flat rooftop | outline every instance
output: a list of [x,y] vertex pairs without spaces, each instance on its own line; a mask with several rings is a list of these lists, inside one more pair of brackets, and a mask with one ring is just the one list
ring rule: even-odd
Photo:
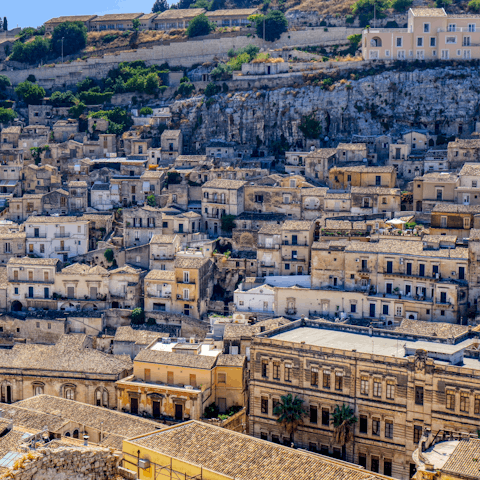
[[358,353],[372,354],[400,358],[413,355],[417,349],[422,349],[428,352],[429,358],[434,358],[436,362],[448,364],[452,363],[457,364],[462,362],[470,368],[480,369],[480,361],[472,358],[463,358],[463,351],[473,343],[474,339],[466,340],[457,344],[451,344],[436,342],[420,341],[408,341],[402,338],[382,337],[350,332],[340,329],[317,328],[305,326],[301,326],[275,335],[274,331],[268,338],[272,339],[299,343],[303,342],[308,345],[351,351],[355,349]]

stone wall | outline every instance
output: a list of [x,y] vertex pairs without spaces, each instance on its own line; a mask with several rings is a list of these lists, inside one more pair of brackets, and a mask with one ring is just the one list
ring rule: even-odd
[[116,455],[110,449],[95,447],[62,447],[53,449],[44,448],[26,453],[24,457],[16,461],[13,467],[3,474],[0,478],[8,478],[16,480],[68,480],[111,479],[115,478],[120,461],[120,457]]
[[159,64],[167,62],[172,66],[190,67],[195,64],[210,62],[219,57],[225,56],[230,49],[237,49],[252,44],[269,49],[285,47],[313,45],[320,45],[326,42],[343,41],[350,35],[356,33],[362,33],[360,28],[352,28],[339,27],[330,29],[314,28],[298,31],[285,32],[277,42],[264,44],[263,39],[251,38],[246,36],[226,37],[215,39],[196,40],[174,43],[135,50],[131,50],[99,57],[91,57],[86,60],[75,61],[69,64],[59,64],[37,68],[30,68],[10,71],[4,66],[2,73],[10,78],[11,82],[15,85],[24,81],[31,74],[35,75],[39,84],[44,84],[51,88],[55,86],[62,87],[75,84],[86,77],[99,78],[104,78],[110,69],[117,67],[120,62],[128,61],[143,60],[148,64]]

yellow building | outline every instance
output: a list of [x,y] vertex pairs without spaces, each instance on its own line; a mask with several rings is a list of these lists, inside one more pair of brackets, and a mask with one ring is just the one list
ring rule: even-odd
[[459,60],[467,60],[480,57],[478,46],[480,42],[480,29],[476,30],[476,25],[480,23],[480,15],[468,14],[447,14],[443,8],[410,8],[408,14],[408,21],[407,28],[368,28],[363,31],[362,44],[362,51],[364,59],[403,60],[422,60],[426,59]]
[[373,474],[357,466],[272,443],[222,428],[195,421],[164,429],[159,432],[138,436],[123,442],[123,467],[137,474],[139,479],[148,479],[177,478],[193,480],[310,480],[316,479],[327,480],[349,479],[354,480],[386,480],[392,478],[377,474]]
[[117,383],[119,394],[119,409],[135,414],[147,413],[155,418],[162,418],[174,421],[182,421],[190,419],[200,419],[203,415],[206,407],[213,403],[217,405],[220,413],[225,413],[232,407],[243,407],[246,402],[246,360],[244,355],[225,355],[212,344],[180,343],[170,343],[170,339],[162,339],[139,353],[134,360],[133,375],[128,377]]
[[339,167],[334,167],[329,172],[329,184],[332,189],[346,189],[350,187],[381,187],[394,188],[396,183],[396,169],[392,166],[381,166],[377,167],[373,166],[357,165],[359,166]]

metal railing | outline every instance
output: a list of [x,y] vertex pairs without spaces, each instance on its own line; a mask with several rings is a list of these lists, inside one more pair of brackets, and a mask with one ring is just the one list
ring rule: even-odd
[[55,252],[66,252],[70,251],[70,246],[63,246],[58,247],[55,247]]
[[54,236],[56,238],[67,238],[71,236],[71,233],[67,232],[63,232],[58,233],[55,233]]

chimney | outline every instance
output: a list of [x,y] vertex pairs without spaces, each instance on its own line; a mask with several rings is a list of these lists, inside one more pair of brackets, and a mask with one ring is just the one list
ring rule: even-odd
[[265,326],[260,326],[260,332],[265,332]]
[[88,435],[84,435],[83,437],[84,441],[84,446],[88,446],[88,441],[89,437]]

